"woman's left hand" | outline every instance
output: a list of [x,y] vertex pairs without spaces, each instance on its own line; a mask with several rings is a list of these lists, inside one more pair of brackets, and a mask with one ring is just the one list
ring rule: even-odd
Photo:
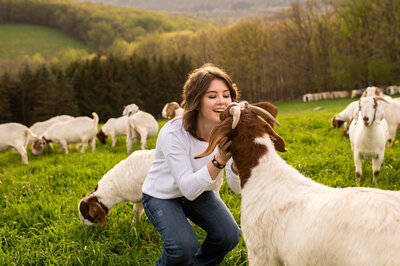
[[226,165],[227,161],[231,158],[231,152],[228,151],[228,149],[232,142],[231,140],[228,140],[228,137],[223,137],[225,138],[222,138],[218,145],[218,150],[215,156],[215,160],[216,159],[218,163],[225,165]]

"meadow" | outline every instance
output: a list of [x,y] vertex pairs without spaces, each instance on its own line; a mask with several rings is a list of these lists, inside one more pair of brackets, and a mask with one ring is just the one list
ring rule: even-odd
[[32,56],[37,53],[41,54],[45,58],[50,59],[55,56],[60,55],[60,52],[69,49],[81,50],[89,53],[91,49],[81,42],[55,29],[39,26],[31,25],[9,24],[0,25],[0,59],[13,59],[25,56]]
[[[0,153],[0,265],[153,265],[161,253],[162,242],[158,233],[152,226],[144,214],[136,224],[132,224],[132,203],[124,203],[111,210],[107,217],[107,222],[104,228],[96,227],[85,228],[79,221],[77,207],[80,200],[95,188],[97,181],[118,162],[127,157],[124,138],[119,138],[115,148],[111,148],[109,138],[105,146],[98,141],[96,151],[92,153],[89,148],[84,155],[74,150],[67,155],[53,151],[46,147],[43,155],[34,158],[29,151],[29,165],[22,165],[20,156],[10,151]],[[386,149],[385,157],[377,184],[372,182],[371,160],[364,160],[362,181],[358,185],[355,180],[353,157],[348,137],[342,137],[342,129],[333,129],[330,124],[331,117],[346,107],[353,100],[349,99],[334,99],[308,103],[296,102],[275,102],[279,109],[278,120],[281,124],[276,130],[285,140],[290,151],[279,154],[292,166],[317,182],[333,187],[364,186],[398,191],[400,184],[400,165],[399,161],[400,147],[398,137],[392,147]],[[240,208],[241,196],[233,193],[225,183],[221,191],[221,197],[230,209],[236,220],[240,225]],[[245,245],[242,239],[238,246],[226,256],[221,265],[248,265]],[[155,148],[156,138],[148,140],[148,148]],[[205,235],[201,229],[195,226],[195,230],[202,240]],[[159,120],[160,128],[167,120]],[[139,142],[133,148],[139,150]]]

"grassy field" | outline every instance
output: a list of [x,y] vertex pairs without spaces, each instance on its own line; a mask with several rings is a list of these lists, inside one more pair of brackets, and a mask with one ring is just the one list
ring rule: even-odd
[[27,55],[28,56],[32,56],[37,53],[39,53],[45,58],[50,59],[55,56],[59,55],[62,50],[69,48],[86,51],[90,54],[90,50],[86,45],[79,41],[68,36],[57,30],[45,27],[30,25],[2,24],[0,27],[0,59],[13,59]]
[[[46,148],[44,155],[35,158],[29,153],[30,165],[22,166],[20,156],[11,151],[0,153],[0,265],[28,265],[33,264],[72,265],[153,265],[161,253],[162,242],[158,234],[144,215],[138,223],[132,225],[132,203],[122,203],[108,213],[106,227],[84,228],[79,221],[77,208],[78,202],[94,188],[98,180],[110,169],[121,160],[127,157],[124,140],[120,138],[115,149],[110,148],[110,139],[105,146],[98,142],[96,151],[83,154],[73,151],[67,156]],[[330,120],[334,114],[344,109],[351,100],[342,99],[307,103],[299,102],[280,102],[275,104],[279,107],[278,119],[283,126],[276,130],[285,140],[290,151],[281,155],[288,163],[317,182],[333,187],[356,186],[353,162],[349,139],[341,136],[342,129],[333,129],[330,125]],[[378,182],[375,185],[372,181],[371,160],[365,160],[363,164],[363,174],[360,185],[398,191],[400,184],[400,146],[398,137],[393,147],[387,149]],[[232,212],[236,220],[240,224],[240,195],[234,194],[225,183],[221,191],[221,196]],[[245,243],[241,241],[237,247],[227,255],[221,265],[248,265]],[[204,232],[195,226],[200,239],[204,239]],[[148,142],[149,148],[155,148],[155,138]],[[166,121],[159,121],[161,127]],[[139,149],[138,142],[134,148]]]

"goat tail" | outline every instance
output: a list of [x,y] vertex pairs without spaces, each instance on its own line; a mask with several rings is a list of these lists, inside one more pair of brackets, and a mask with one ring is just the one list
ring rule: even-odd
[[27,146],[30,142],[31,138],[35,139],[39,139],[38,138],[31,130],[27,128],[25,131],[25,140],[24,144],[25,150]]
[[98,117],[97,113],[93,112],[92,113],[93,119],[96,126],[98,125],[99,117]]

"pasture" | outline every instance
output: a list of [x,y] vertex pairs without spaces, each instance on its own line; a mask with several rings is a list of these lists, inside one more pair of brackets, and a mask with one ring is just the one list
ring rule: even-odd
[[0,25],[0,59],[13,59],[25,56],[32,56],[37,53],[41,54],[45,58],[50,59],[53,57],[60,55],[60,52],[69,49],[81,50],[90,53],[91,49],[81,42],[57,30],[45,27],[31,25],[9,24]]
[[[0,154],[0,265],[27,265],[31,264],[76,265],[153,265],[161,253],[162,242],[157,232],[144,215],[138,223],[132,225],[132,203],[122,203],[108,213],[106,227],[84,228],[79,221],[77,207],[79,201],[95,188],[97,181],[110,169],[121,160],[127,157],[124,138],[119,138],[115,148],[111,148],[109,137],[106,146],[97,141],[96,151],[92,153],[89,148],[84,155],[72,149],[68,156],[51,150],[47,147],[41,156],[35,157],[28,151],[29,165],[22,165],[20,155],[9,151]],[[279,109],[278,120],[282,126],[275,129],[285,140],[290,151],[280,154],[288,163],[305,175],[320,183],[333,187],[356,186],[353,157],[348,137],[341,137],[342,129],[333,129],[330,124],[331,118],[347,106],[353,99],[335,99],[315,102],[283,102],[275,103]],[[372,183],[371,160],[364,160],[360,186],[381,188],[391,190],[398,190],[400,185],[400,148],[399,133],[393,147],[386,149],[385,157],[377,184]],[[221,191],[221,197],[230,209],[236,220],[240,225],[240,196],[233,193],[225,183]],[[221,265],[248,265],[245,243],[241,241],[237,247],[227,255]],[[206,236],[199,227],[194,227],[201,240]],[[148,140],[148,148],[155,148],[156,138]],[[160,128],[166,120],[159,120]],[[139,150],[139,142],[133,148]]]

